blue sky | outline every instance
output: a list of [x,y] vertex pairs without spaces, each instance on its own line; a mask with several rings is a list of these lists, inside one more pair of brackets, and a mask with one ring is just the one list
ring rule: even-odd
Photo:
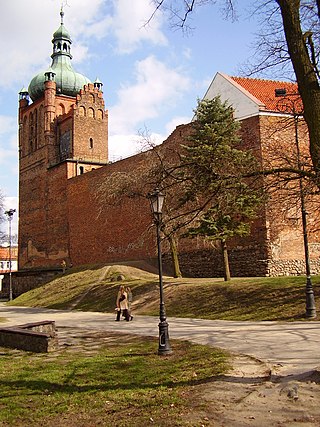
[[[253,0],[238,0],[239,21],[233,22],[224,19],[218,6],[204,6],[198,8],[189,23],[195,29],[187,34],[171,26],[167,16],[159,12],[148,25],[144,25],[154,10],[151,0],[66,0],[64,8],[64,23],[73,41],[71,48],[73,66],[76,71],[84,74],[93,82],[97,76],[103,83],[104,98],[109,114],[109,157],[112,161],[129,156],[141,150],[138,134],[146,128],[154,141],[161,142],[173,131],[176,125],[189,122],[198,99],[202,97],[215,74],[220,71],[230,75],[238,75],[240,66],[252,55],[252,46],[258,23],[247,18],[245,10]],[[18,154],[17,125],[18,93],[22,87],[27,87],[34,74],[47,69],[51,63],[52,35],[60,24],[61,0],[10,0],[1,3],[0,49],[0,188],[5,197],[5,208],[17,208],[18,188]],[[16,228],[17,217],[12,226]]]

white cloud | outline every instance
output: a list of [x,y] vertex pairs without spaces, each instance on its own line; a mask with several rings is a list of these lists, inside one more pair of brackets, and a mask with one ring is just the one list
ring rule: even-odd
[[179,70],[169,68],[153,56],[150,56],[145,59],[137,62],[135,67],[136,81],[133,85],[122,86],[118,93],[119,102],[114,106],[110,108],[110,124],[109,129],[111,134],[121,134],[133,132],[138,125],[145,122],[146,120],[156,118],[161,112],[173,107],[178,99],[189,87],[190,82],[188,77],[184,76]]
[[95,37],[99,40],[104,38],[110,36],[115,38],[115,48],[120,53],[130,53],[137,49],[143,42],[148,41],[155,45],[165,45],[167,40],[164,34],[161,30],[162,20],[162,15],[160,12],[155,15],[151,21],[147,23],[154,10],[154,5],[148,0],[137,0],[129,2],[126,0],[114,0],[110,2],[107,8],[102,8],[101,0],[95,0],[95,6],[93,10],[90,2],[90,10],[88,14],[88,0],[74,0],[69,2],[72,10],[72,5],[76,5],[77,12],[75,17],[72,12],[70,19],[70,31],[76,37],[83,39]]
[[109,153],[109,160],[113,162],[130,156],[134,154],[138,153],[142,151],[142,147],[137,141],[137,135],[131,134],[125,134],[121,135],[114,135],[109,137],[108,147]]
[[0,164],[4,164],[16,159],[17,153],[18,152],[17,145],[17,131],[16,118],[9,116],[0,115]]
[[165,138],[161,135],[155,133],[148,136],[148,140],[150,141],[151,145],[147,144],[142,137],[136,134],[132,134],[114,135],[109,137],[109,160],[113,162],[119,160],[126,158],[146,150],[151,149],[152,145],[157,145],[162,143]]
[[190,123],[192,117],[184,116],[177,116],[172,119],[166,124],[166,128],[167,134],[169,134],[173,132],[177,126],[184,124]]
[[[51,46],[52,34],[60,26],[60,2],[53,0],[14,0],[1,2],[0,27],[0,49],[3,53],[0,57],[0,86],[9,87],[16,83],[28,85],[31,76],[48,67],[51,62],[50,56],[52,52]],[[116,37],[117,41],[113,44],[118,46],[118,52],[131,52],[139,46],[140,42],[148,40],[155,44],[162,44],[167,41],[160,29],[161,23],[161,14],[156,15],[149,27],[142,27],[145,21],[151,13],[153,7],[148,0],[137,0],[133,1],[121,0],[115,0],[107,5],[104,0],[68,0],[64,8],[65,13],[64,22],[72,38],[76,40],[72,47],[74,62],[84,61],[91,54],[88,50],[88,39],[96,38],[100,39],[107,36]]]
[[11,116],[0,115],[0,135],[15,131],[16,129],[16,118]]
[[163,45],[167,43],[167,39],[161,31],[160,29],[162,22],[162,16],[160,12],[154,16],[150,23],[146,22],[151,16],[156,6],[149,0],[137,0],[129,2],[126,0],[118,0],[114,2],[115,6],[115,12],[113,29],[118,42],[118,48],[120,52],[128,53],[136,49],[142,41],[149,41],[156,45]]

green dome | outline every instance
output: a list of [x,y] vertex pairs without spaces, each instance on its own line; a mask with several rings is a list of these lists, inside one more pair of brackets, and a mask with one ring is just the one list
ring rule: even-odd
[[[52,72],[56,73],[55,74],[56,90],[58,94],[70,96],[76,96],[83,87],[91,81],[85,76],[81,74],[74,71],[71,65],[69,59],[69,65],[67,61],[59,61],[55,65],[54,60],[51,66]],[[30,83],[28,88],[28,92],[30,96],[33,101],[43,96],[44,92],[44,82],[46,81],[45,70],[33,77]]]
[[[74,71],[71,62],[72,57],[70,51],[70,47],[72,42],[69,33],[63,25],[63,18],[64,14],[61,10],[61,24],[58,30],[53,35],[53,52],[51,56],[52,62],[49,72],[54,73],[54,79],[56,83],[57,90],[57,94],[71,96],[75,97],[83,87],[91,81],[85,76]],[[28,88],[29,97],[34,101],[44,95],[44,83],[47,79],[45,75],[46,71],[44,71],[33,77]]]
[[62,23],[61,25],[57,31],[53,34],[53,40],[55,39],[62,38],[70,40],[70,35],[68,31],[64,26]]

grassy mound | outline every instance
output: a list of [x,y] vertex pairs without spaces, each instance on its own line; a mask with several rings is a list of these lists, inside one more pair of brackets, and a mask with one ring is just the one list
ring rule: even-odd
[[[305,288],[306,278],[300,277],[262,278],[237,278],[225,283],[222,279],[205,278],[201,279],[189,278],[175,279],[168,277],[164,277],[164,289],[166,310],[168,316],[182,317],[195,317],[211,319],[238,320],[303,320],[305,315]],[[10,304],[24,306],[39,306],[60,309],[77,309],[85,311],[92,311],[113,312],[119,285],[130,286],[134,295],[133,308],[134,314],[158,315],[159,309],[159,287],[157,274],[127,265],[109,265],[107,266],[94,266],[70,270],[42,286],[26,293],[15,299]],[[315,275],[312,279],[315,296],[319,294],[320,277]],[[318,312],[320,307],[316,298]]]

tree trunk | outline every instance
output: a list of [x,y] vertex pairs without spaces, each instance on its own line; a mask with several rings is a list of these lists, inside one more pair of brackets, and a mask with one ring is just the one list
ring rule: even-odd
[[231,280],[229,264],[228,253],[226,241],[227,240],[223,239],[219,242],[221,242],[221,247],[223,259],[224,273],[224,281],[229,281]]
[[172,259],[174,270],[174,277],[177,278],[181,278],[182,276],[180,269],[179,262],[177,246],[176,239],[174,235],[170,234],[169,237],[170,247]]
[[304,108],[304,117],[308,127],[310,142],[310,153],[315,171],[319,176],[318,185],[320,188],[320,88],[315,68],[310,58],[307,47],[305,38],[301,28],[300,15],[300,0],[276,0],[280,8],[283,22],[283,26],[288,48],[288,51],[292,62]]

